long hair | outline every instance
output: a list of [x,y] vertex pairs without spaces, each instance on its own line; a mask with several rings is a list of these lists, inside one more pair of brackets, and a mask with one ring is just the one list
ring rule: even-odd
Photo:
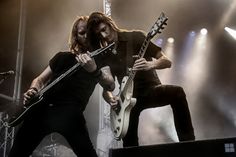
[[69,39],[69,47],[71,52],[73,53],[80,50],[82,47],[78,41],[77,32],[78,31],[77,27],[79,22],[82,21],[88,21],[88,16],[79,16],[74,22],[72,28]]
[[96,49],[100,47],[100,40],[99,36],[94,32],[97,30],[95,30],[100,23],[105,23],[109,25],[114,31],[120,32],[122,30],[120,29],[119,29],[113,20],[109,17],[103,13],[101,12],[92,12],[94,13],[90,14],[87,24],[87,36],[90,46],[94,48],[92,49]]

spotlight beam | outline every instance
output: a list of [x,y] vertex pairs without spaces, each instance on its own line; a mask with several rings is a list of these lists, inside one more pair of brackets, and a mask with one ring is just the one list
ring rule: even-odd
[[236,41],[236,30],[234,30],[228,27],[223,28],[226,30],[224,31],[227,31]]

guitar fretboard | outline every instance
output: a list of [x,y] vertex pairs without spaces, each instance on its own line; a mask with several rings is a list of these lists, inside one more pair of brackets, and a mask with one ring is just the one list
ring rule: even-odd
[[[151,38],[147,37],[146,37],[142,45],[138,54],[138,58],[143,58],[144,55],[150,42]],[[125,84],[123,92],[125,92],[132,82],[132,80],[133,80],[135,76],[137,71],[133,71],[131,68],[131,72],[130,70],[129,74],[126,84]]]
[[[48,85],[41,90],[39,92],[37,95],[37,96],[41,96],[55,85],[67,76],[71,74],[77,70],[79,69],[80,65],[79,61],[78,63],[77,63],[65,72],[59,76],[59,77],[54,80]],[[115,44],[113,41],[113,43],[107,46],[96,50],[90,53],[89,55],[91,58],[103,52],[105,53],[107,51],[111,51],[112,47],[113,49]]]
[[64,78],[70,74],[72,74],[73,70],[74,72],[76,68],[77,69],[80,65],[79,61],[78,63],[77,63],[64,73],[62,74],[47,86],[40,91],[39,94],[40,95],[42,95],[46,92],[56,84]]

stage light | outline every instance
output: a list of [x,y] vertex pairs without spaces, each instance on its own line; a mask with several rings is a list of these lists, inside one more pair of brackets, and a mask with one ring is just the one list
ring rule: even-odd
[[196,32],[195,31],[191,31],[190,34],[190,36],[194,37],[195,35],[196,37]]
[[170,43],[174,43],[174,38],[171,37],[166,40]]
[[159,38],[156,40],[156,45],[160,46],[161,47],[163,43],[163,39]]
[[227,31],[236,41],[236,30],[234,30],[228,27],[223,28],[226,30],[224,31]]
[[202,35],[206,35],[208,32],[206,28],[202,28],[200,32],[201,32]]

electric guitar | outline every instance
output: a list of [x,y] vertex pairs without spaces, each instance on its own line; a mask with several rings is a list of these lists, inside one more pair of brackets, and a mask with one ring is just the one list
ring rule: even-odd
[[[134,86],[133,84],[133,80],[136,74],[136,72],[131,70],[128,76],[125,76],[122,80],[119,93],[117,96],[119,98],[117,107],[115,109],[111,108],[110,112],[111,128],[114,134],[115,139],[118,140],[122,139],[126,134],[128,129],[131,109],[133,108],[136,103],[136,98],[133,98],[133,90]],[[150,31],[147,35],[142,45],[138,54],[138,59],[143,57],[151,40],[157,33],[161,33],[160,30],[164,29],[164,26],[168,24],[166,23],[168,19],[163,12],[161,14],[158,19],[152,27]]]
[[[7,112],[8,116],[7,120],[8,126],[13,127],[20,123],[24,118],[27,113],[29,112],[42,101],[44,97],[43,96],[53,87],[57,84],[64,78],[72,74],[78,70],[80,66],[80,64],[78,61],[75,65],[70,68],[49,84],[37,93],[34,97],[30,99],[30,101],[25,104],[12,104],[11,108]],[[96,50],[90,53],[90,57],[93,57],[99,54],[103,53],[103,54],[113,50],[115,46],[115,43],[113,43],[107,46]]]

